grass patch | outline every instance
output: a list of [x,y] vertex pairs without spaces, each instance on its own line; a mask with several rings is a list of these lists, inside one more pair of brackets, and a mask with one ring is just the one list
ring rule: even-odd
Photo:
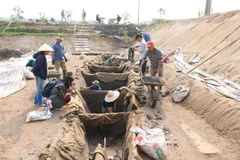
[[150,24],[147,28],[147,30],[150,30],[160,25],[164,25],[169,23],[169,20],[162,20],[156,23]]
[[2,34],[1,32],[6,28],[9,23],[9,21],[0,21],[0,34],[3,35],[55,35],[59,33],[65,34],[69,34],[68,35],[73,33],[73,31],[58,27],[50,28],[39,28],[30,26],[26,26],[21,22],[16,21],[12,22],[12,23]]
[[[4,36],[7,35],[11,36],[16,35],[17,36],[24,35],[39,36],[56,36],[56,33],[32,33],[20,32],[15,33],[17,32],[7,32],[5,31],[4,33],[0,33],[0,36]],[[64,36],[73,35],[69,33],[70,34],[65,33],[57,32],[58,34],[62,34]]]

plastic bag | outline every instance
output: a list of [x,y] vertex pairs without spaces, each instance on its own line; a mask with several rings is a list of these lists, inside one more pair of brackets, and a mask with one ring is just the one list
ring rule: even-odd
[[79,57],[80,59],[84,59],[85,56],[82,52]]
[[64,54],[66,55],[65,56],[68,61],[72,56],[72,54],[68,52]]
[[11,59],[10,57],[8,61],[11,62],[15,62],[15,58],[13,57],[11,57]]
[[140,61],[137,61],[135,64],[135,66],[140,66]]
[[24,77],[27,79],[34,79],[34,74],[29,70],[33,67],[26,67],[24,70]]
[[43,111],[32,111],[27,114],[26,122],[28,123],[30,122],[49,119],[52,117],[53,114],[50,112],[50,110],[52,107],[51,100],[47,100],[47,106],[45,110]]
[[163,63],[168,63],[169,62],[169,58],[168,57],[164,57],[162,60]]
[[165,160],[166,158],[167,146],[166,148],[165,136],[162,130],[163,129],[156,128],[150,129],[146,131],[145,131],[138,127],[133,127],[130,129],[133,133],[134,132],[137,134],[137,138],[136,136],[135,141],[138,147],[144,152],[151,157],[157,160],[159,159],[161,160]]
[[188,95],[190,91],[189,87],[185,87],[184,85],[178,85],[176,89],[172,95],[173,101],[176,102],[180,102],[184,100]]

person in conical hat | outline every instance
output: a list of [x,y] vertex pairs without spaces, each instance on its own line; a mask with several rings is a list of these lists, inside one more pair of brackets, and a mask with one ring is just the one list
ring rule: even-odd
[[33,58],[37,60],[35,60],[35,65],[33,67],[32,71],[35,77],[36,81],[36,91],[35,95],[34,104],[40,106],[45,106],[42,102],[42,91],[44,83],[47,77],[47,61],[45,55],[46,55],[50,52],[53,52],[53,50],[50,46],[45,43],[45,44],[41,46],[38,50],[38,52],[33,55]]
[[108,93],[107,94],[102,102],[102,113],[113,113],[111,112],[116,111],[116,101],[118,98],[122,90],[123,91],[132,91],[127,87],[124,86],[122,87],[112,91],[108,91]]
[[92,85],[88,87],[83,87],[80,89],[85,90],[102,90],[100,86],[100,82],[98,80],[94,80],[92,83]]

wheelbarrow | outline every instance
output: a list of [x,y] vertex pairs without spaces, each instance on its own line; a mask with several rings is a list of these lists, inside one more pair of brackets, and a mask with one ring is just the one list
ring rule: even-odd
[[148,91],[149,93],[150,91],[149,96],[150,94],[148,102],[151,107],[154,108],[156,106],[157,102],[157,101],[161,100],[160,97],[161,99],[159,92],[156,88],[156,87],[160,87],[159,88],[164,85],[166,85],[166,81],[162,78],[161,77],[149,76],[143,76],[145,77],[141,77],[141,79],[142,83],[148,87]]

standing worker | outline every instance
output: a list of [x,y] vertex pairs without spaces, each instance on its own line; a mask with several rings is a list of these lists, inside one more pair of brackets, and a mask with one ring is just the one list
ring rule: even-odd
[[145,30],[144,29],[143,37],[146,42],[151,41],[151,38],[149,33]]
[[[67,71],[66,64],[67,60],[63,52],[64,48],[63,44],[62,43],[63,39],[64,40],[62,35],[58,35],[56,38],[56,42],[54,43],[52,47],[54,51],[52,54],[52,64],[55,65],[56,70],[59,71],[60,66],[61,67],[63,74],[63,79],[67,78],[66,77]],[[58,77],[59,79],[61,78],[59,77]]]
[[83,9],[82,16],[82,22],[83,22],[87,21],[85,20],[86,16],[86,13]]
[[66,18],[65,14],[66,15],[64,8],[61,12],[61,16],[62,18],[61,22],[62,24],[64,18],[65,22],[67,21]]
[[[161,51],[154,47],[154,43],[152,41],[148,41],[150,42],[147,42],[147,46],[148,50],[143,58],[139,68],[139,72],[142,71],[142,67],[148,57],[151,63],[151,76],[156,76],[156,73],[159,77],[163,77],[163,61],[162,63],[163,53],[162,55]],[[160,90],[161,92],[161,87],[159,88]]]
[[[140,64],[141,64],[143,59],[145,56],[148,49],[147,48],[146,43],[142,36],[143,35],[138,35],[134,38],[139,42],[140,42],[140,47],[138,51],[139,51]],[[141,71],[143,76],[145,76],[145,74],[147,61],[146,59],[142,66],[142,71]],[[137,51],[136,47],[134,50],[135,51]]]
[[96,16],[96,21],[98,21],[98,23],[101,23],[101,20],[98,14]]
[[36,81],[36,87],[37,87],[34,100],[34,104],[40,106],[47,107],[45,106],[47,105],[43,104],[42,97],[42,91],[44,83],[47,77],[47,61],[45,55],[49,54],[48,53],[53,51],[53,50],[49,45],[45,44],[39,48],[37,54],[36,52],[33,56],[34,59],[36,59],[35,63],[33,67],[32,71],[35,77]]
[[121,20],[121,18],[118,14],[117,17],[117,23],[118,25]]

